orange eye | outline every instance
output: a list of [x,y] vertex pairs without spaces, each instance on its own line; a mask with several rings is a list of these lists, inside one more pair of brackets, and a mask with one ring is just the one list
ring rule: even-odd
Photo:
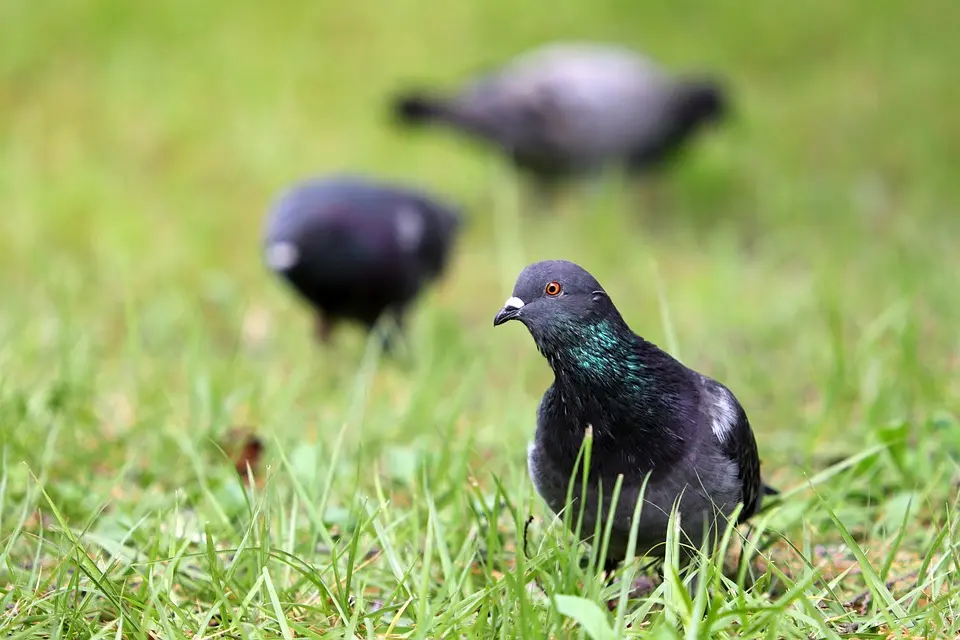
[[547,295],[552,296],[556,296],[560,294],[561,290],[561,285],[555,281],[550,281],[545,287],[544,291]]

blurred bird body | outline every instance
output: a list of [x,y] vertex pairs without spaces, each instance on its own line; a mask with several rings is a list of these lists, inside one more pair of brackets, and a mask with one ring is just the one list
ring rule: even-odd
[[270,268],[282,277],[317,310],[320,338],[326,339],[334,323],[340,320],[356,320],[371,330],[383,314],[390,313],[400,325],[407,308],[424,286],[442,274],[460,225],[459,214],[451,207],[415,190],[395,185],[379,184],[353,176],[334,176],[297,185],[280,196],[268,217],[265,230],[265,260]]
[[[617,476],[623,474],[622,490],[614,512],[607,564],[618,563],[625,556],[634,508],[648,475],[637,532],[637,555],[663,556],[669,516],[676,502],[685,544],[700,547],[704,535],[723,528],[739,503],[743,505],[737,520],[743,522],[757,511],[764,493],[776,493],[762,484],[756,442],[746,414],[734,395],[724,385],[687,367],[635,333],[627,325],[606,293],[593,277],[577,265],[562,260],[531,264],[520,274],[512,296],[497,315],[495,325],[514,319],[525,324],[556,375],[540,402],[535,439],[528,452],[529,473],[538,492],[555,514],[564,509],[567,491],[587,428],[592,428],[592,447],[582,535],[593,535],[600,504],[605,522]],[[578,506],[582,489],[580,472],[574,479],[573,496]]]
[[594,173],[614,162],[626,163],[629,170],[640,173],[663,163],[704,123],[720,117],[724,108],[724,93],[713,80],[689,80],[670,77],[648,59],[622,47],[583,43],[562,43],[541,47],[521,56],[505,66],[470,83],[449,97],[413,93],[399,97],[394,106],[402,121],[408,124],[438,122],[494,144],[544,187],[564,179]]

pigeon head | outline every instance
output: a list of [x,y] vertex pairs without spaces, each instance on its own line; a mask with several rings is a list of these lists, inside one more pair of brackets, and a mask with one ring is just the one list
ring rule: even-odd
[[623,347],[621,338],[631,333],[619,313],[602,287],[592,275],[575,263],[559,260],[532,263],[520,273],[512,294],[494,318],[494,327],[515,319],[527,327],[539,349],[555,367],[579,369],[601,361],[614,362],[614,352]]
[[532,331],[554,323],[589,317],[601,306],[601,301],[606,299],[606,293],[592,275],[574,263],[560,260],[533,263],[525,268],[518,277],[511,296],[494,318],[494,327],[511,320],[519,320]]

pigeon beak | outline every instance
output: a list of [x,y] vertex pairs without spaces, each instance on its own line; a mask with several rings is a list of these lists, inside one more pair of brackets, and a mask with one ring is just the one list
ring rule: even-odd
[[510,320],[516,319],[525,303],[520,299],[516,297],[510,297],[505,303],[503,307],[496,315],[493,322],[494,326],[500,325]]

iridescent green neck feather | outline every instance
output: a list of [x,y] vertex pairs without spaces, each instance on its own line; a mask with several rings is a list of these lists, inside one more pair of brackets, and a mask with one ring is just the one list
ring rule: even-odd
[[637,342],[642,342],[623,322],[619,317],[610,318],[604,317],[588,323],[557,323],[554,329],[545,333],[538,342],[538,346],[559,378],[570,378],[593,386],[597,385],[608,388],[624,385],[635,388],[647,385],[649,381],[645,373],[645,367]]

